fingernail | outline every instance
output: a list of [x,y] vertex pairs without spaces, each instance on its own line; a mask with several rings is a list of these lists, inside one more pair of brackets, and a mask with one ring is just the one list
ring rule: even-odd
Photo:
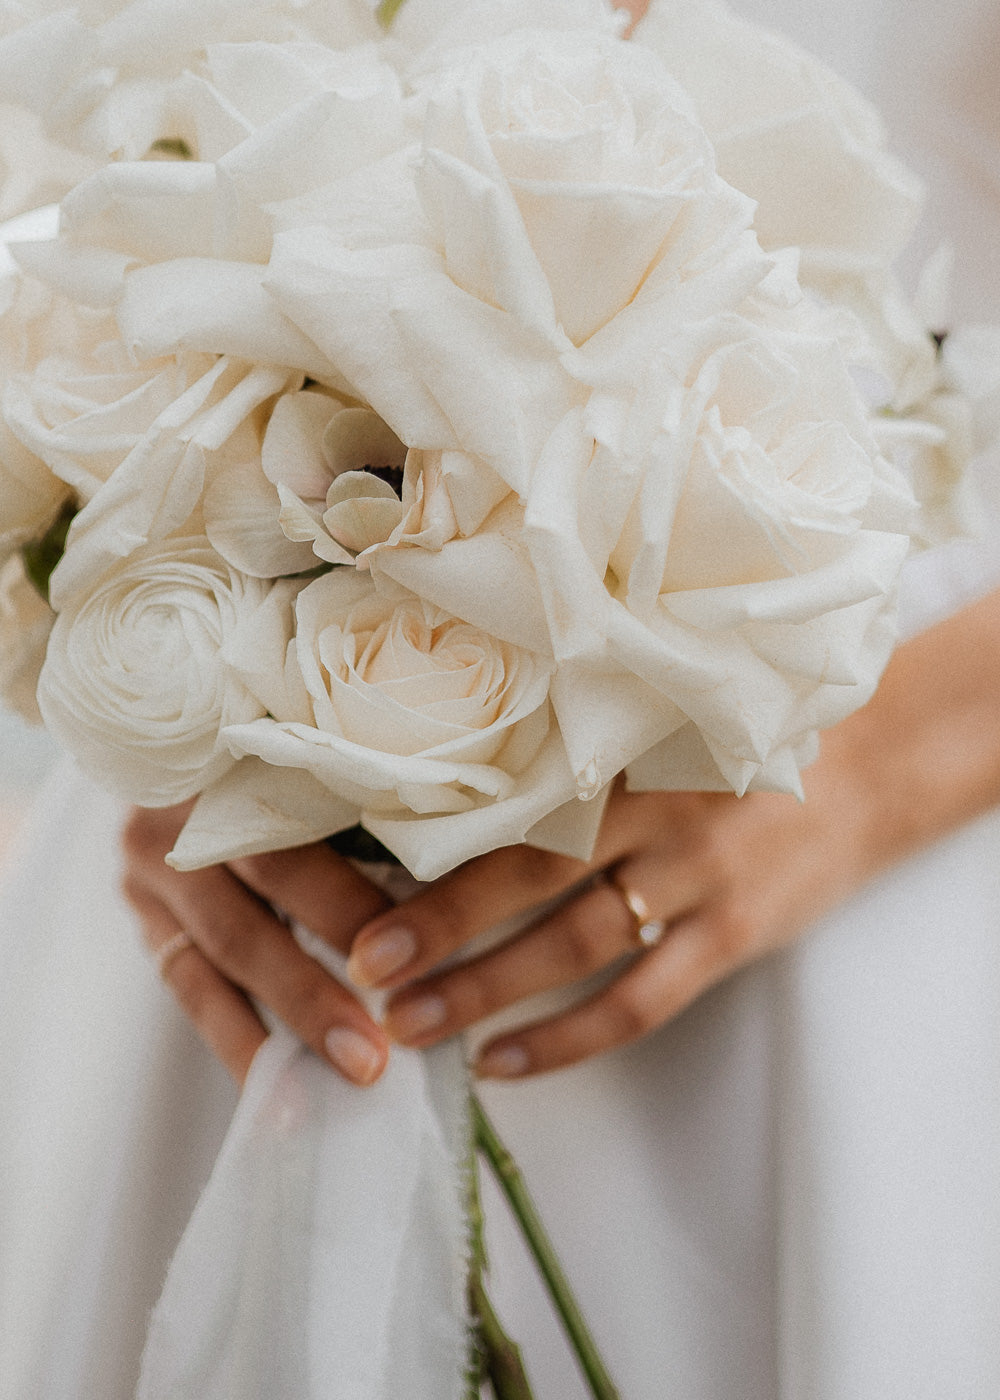
[[382,1066],[382,1056],[372,1043],[360,1033],[345,1027],[337,1027],[330,1030],[325,1037],[325,1048],[332,1063],[347,1078],[358,1085],[367,1086],[377,1078]]
[[397,927],[387,929],[367,940],[351,953],[347,966],[348,975],[355,984],[364,987],[377,986],[410,963],[417,954],[417,939],[409,929]]
[[529,1067],[529,1056],[521,1046],[509,1045],[486,1051],[479,1059],[476,1065],[476,1072],[480,1077],[499,1078],[512,1078],[524,1073]]
[[444,1000],[437,995],[429,995],[389,1008],[384,1026],[392,1038],[403,1043],[420,1039],[443,1024],[446,1018],[447,1010]]

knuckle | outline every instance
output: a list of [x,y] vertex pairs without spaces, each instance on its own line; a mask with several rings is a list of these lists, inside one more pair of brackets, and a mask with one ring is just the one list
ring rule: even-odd
[[159,843],[156,839],[157,825],[155,814],[144,808],[132,808],[123,824],[121,834],[121,844],[126,857],[134,861],[141,861],[147,858]]
[[610,958],[611,928],[607,905],[602,908],[603,902],[590,897],[579,901],[561,917],[561,930],[564,954],[568,970],[576,976],[585,976],[606,963]]
[[459,887],[447,882],[433,893],[433,906],[429,903],[421,908],[420,931],[420,944],[433,959],[437,952],[450,949],[467,940],[475,930],[469,911],[470,904]]
[[225,970],[238,967],[246,961],[249,942],[247,926],[243,922],[235,920],[221,913],[206,922],[204,928],[199,930],[199,942],[204,946],[212,961]]
[[537,891],[540,899],[563,887],[581,874],[584,868],[579,861],[523,843],[508,847],[497,853],[495,858],[502,863],[504,877],[511,882]]
[[176,807],[158,808],[131,807],[122,825],[120,840],[126,858],[138,862],[160,860],[172,847],[189,814],[193,803],[189,802]]
[[171,989],[185,1013],[196,1025],[201,1026],[211,1019],[213,1000],[211,980],[205,976],[205,970],[198,957],[178,955],[170,961],[163,974],[163,979]]
[[318,970],[315,974],[305,973],[298,977],[290,994],[285,1018],[291,1026],[313,1045],[320,1045],[334,1018],[334,1013],[330,1003],[330,989],[322,972]]
[[717,955],[725,965],[734,965],[745,961],[748,951],[752,946],[755,934],[754,925],[749,913],[742,903],[735,901],[727,901],[716,907],[712,921],[713,931],[713,941]]
[[273,891],[281,887],[287,866],[286,852],[266,852],[242,858],[237,865],[240,877],[254,888]]
[[622,1043],[640,1038],[655,1028],[659,1020],[658,1009],[647,991],[637,982],[619,982],[609,994],[608,1007],[609,1017],[616,1039]]
[[449,981],[445,1000],[448,1011],[448,1018],[451,1023],[462,1027],[473,1025],[497,1009],[500,1004],[494,980],[484,969],[470,968],[460,975],[454,974]]
[[123,898],[133,909],[136,913],[141,914],[146,892],[144,884],[130,871],[126,870],[122,875],[119,884],[120,892]]

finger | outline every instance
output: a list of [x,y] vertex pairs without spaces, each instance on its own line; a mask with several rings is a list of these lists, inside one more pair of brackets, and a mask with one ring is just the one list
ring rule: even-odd
[[501,848],[457,868],[364,927],[354,942],[348,963],[348,974],[357,986],[391,988],[423,975],[485,930],[494,928],[564,894],[593,874],[599,866],[523,844]]
[[[169,958],[160,974],[204,1042],[240,1085],[244,1082],[254,1056],[267,1037],[266,1028],[243,993],[214,969],[195,944],[191,944]],[[145,942],[154,955],[182,930],[164,905],[143,892],[135,891],[131,901],[140,919]]]
[[600,868],[610,865],[629,880],[629,887],[641,892],[655,916],[673,920],[689,910],[705,892],[700,867],[679,854],[670,859],[659,848],[654,855],[642,846],[655,829],[656,807],[642,795],[621,793],[609,803],[598,845],[589,863],[522,845],[503,848],[461,866],[362,929],[353,944],[347,972],[357,986],[392,989],[420,978],[487,929],[493,928],[565,895]]
[[490,1042],[481,1050],[474,1071],[482,1078],[514,1079],[562,1068],[636,1040],[672,1018],[723,975],[726,969],[712,954],[711,942],[701,917],[692,917],[671,928],[662,944],[642,955],[605,989],[568,1011]]
[[388,1002],[384,1024],[391,1038],[420,1049],[442,1040],[528,997],[581,981],[638,949],[635,920],[615,887],[600,879],[533,928],[497,948],[454,969],[408,986]]
[[357,930],[391,905],[382,891],[324,843],[320,842],[293,849],[267,853],[230,862],[229,867],[243,883],[268,903],[307,928],[318,937],[342,953],[346,953]]
[[162,896],[182,927],[186,928],[212,963],[223,975],[274,1011],[315,1052],[331,1061],[349,1080],[360,1085],[371,1084],[383,1072],[389,1051],[386,1034],[352,995],[305,952],[270,909],[246,891],[230,872],[218,867],[206,871],[186,873],[183,898],[172,880]]
[[328,1059],[351,1083],[368,1085],[381,1075],[388,1057],[388,1037],[353,996],[302,949],[271,908],[245,887],[227,867],[218,866],[192,872],[175,872],[163,863],[170,823],[147,821],[140,813],[128,825],[125,844],[134,882],[166,907],[177,925],[189,933],[213,967],[228,980],[271,1009],[315,1052]]

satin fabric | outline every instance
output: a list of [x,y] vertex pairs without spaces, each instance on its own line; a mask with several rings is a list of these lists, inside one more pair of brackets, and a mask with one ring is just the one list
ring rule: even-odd
[[[993,1400],[1000,1391],[1000,1102],[1000,812],[991,813],[865,890],[791,949],[735,977],[644,1043],[531,1084],[487,1087],[487,1103],[521,1161],[626,1400]],[[0,910],[0,1389],[2,1400],[125,1400],[135,1392],[150,1310],[161,1292],[168,1261],[209,1177],[237,1102],[225,1076],[194,1039],[141,951],[133,921],[117,896],[116,806],[63,768],[51,779],[6,885]],[[788,27],[882,103],[903,151],[932,182],[927,251],[945,226],[957,242],[957,312],[1000,319],[992,229],[1000,222],[1000,113],[990,56],[998,51],[1000,12],[987,0],[938,7],[933,0],[851,0],[838,8],[744,0],[749,16]],[[487,1193],[495,1301],[526,1351],[539,1400],[581,1400],[586,1395],[498,1199]],[[1000,578],[1000,531],[993,522],[982,545],[950,547],[910,569],[907,616],[912,631]],[[336,1400],[354,1400],[351,1389],[330,1381]]]

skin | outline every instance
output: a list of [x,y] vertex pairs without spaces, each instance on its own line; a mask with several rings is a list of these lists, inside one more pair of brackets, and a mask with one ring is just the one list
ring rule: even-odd
[[[125,829],[125,889],[152,950],[183,928],[195,941],[166,967],[165,978],[206,1042],[241,1082],[266,1033],[247,995],[268,1006],[357,1085],[373,1083],[386,1064],[391,1040],[424,1048],[544,990],[572,986],[596,972],[614,968],[604,988],[564,1013],[491,1040],[481,1050],[476,1069],[483,1076],[511,1079],[556,1069],[620,1046],[658,1028],[735,970],[791,942],[823,914],[882,871],[1000,802],[1000,596],[999,590],[897,650],[871,703],[823,737],[820,757],[804,776],[806,802],[773,794],[613,793],[592,860],[587,864],[522,846],[505,848],[465,864],[394,909],[363,877],[321,845],[179,875],[163,863],[188,810],[134,811]],[[301,921],[344,954],[354,983],[392,992],[383,1026],[372,1020],[349,992],[300,951],[274,907]],[[440,964],[500,920],[561,896],[564,903],[525,932],[457,968]],[[664,940],[648,951],[637,945],[634,919],[610,876],[623,888],[636,891],[668,926]]]

